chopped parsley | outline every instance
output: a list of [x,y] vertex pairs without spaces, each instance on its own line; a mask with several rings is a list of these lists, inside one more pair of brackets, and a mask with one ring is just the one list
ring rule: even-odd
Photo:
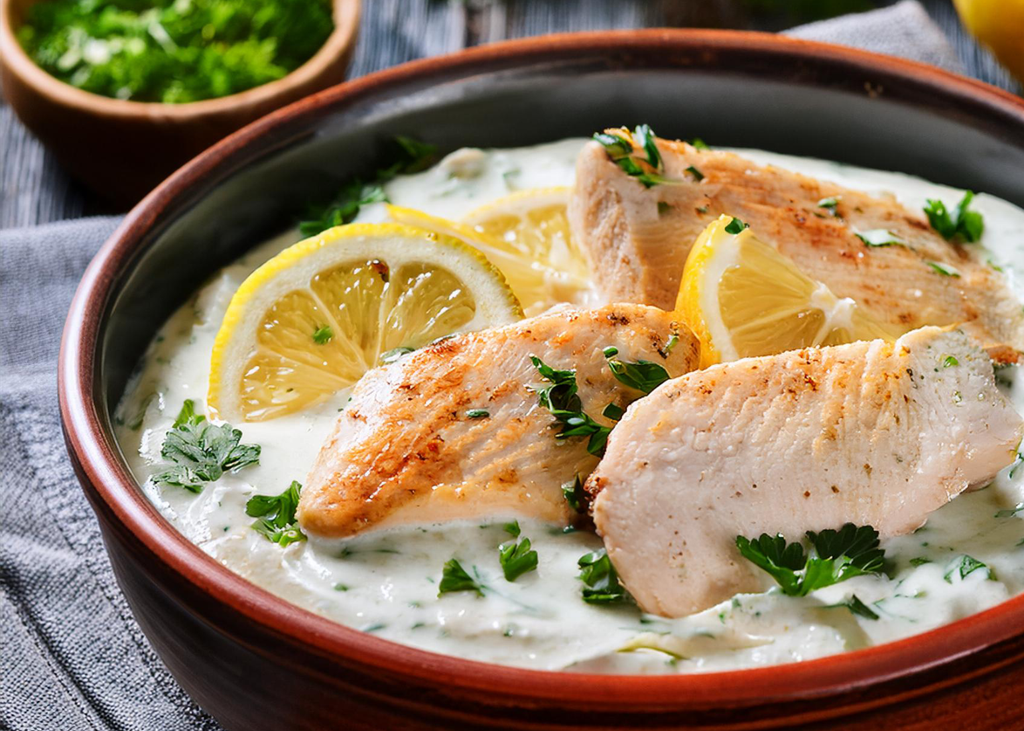
[[[521,528],[517,519],[503,525],[503,530],[514,538],[518,538],[521,534]],[[485,525],[480,527],[486,527]]]
[[875,612],[853,593],[848,600],[834,604],[825,606],[826,609],[837,608],[846,608],[855,615],[863,617],[872,620],[879,620],[879,615]]
[[932,560],[926,557],[915,557],[909,560],[910,566],[917,567],[925,564],[932,563]]
[[857,526],[849,522],[837,531],[829,529],[816,533],[809,530],[806,535],[811,545],[808,553],[800,542],[788,543],[780,533],[775,536],[764,534],[754,540],[737,535],[736,544],[742,555],[774,578],[784,593],[793,596],[804,596],[813,591],[859,575],[881,573],[885,552],[879,548],[878,532],[871,526]]
[[245,514],[258,519],[252,524],[252,528],[269,540],[283,547],[297,541],[307,540],[305,534],[299,529],[295,515],[300,496],[301,484],[294,480],[286,490],[277,496],[261,495],[254,495],[246,502]]
[[817,203],[818,207],[829,210],[833,216],[837,216],[837,207],[841,197],[839,196],[833,196],[820,199]]
[[480,580],[471,576],[461,565],[457,559],[453,558],[444,564],[442,578],[439,584],[438,596],[448,593],[464,591],[474,591],[480,596],[484,596],[484,586]]
[[944,578],[947,583],[953,583],[953,577],[958,575],[961,581],[972,573],[976,571],[984,569],[991,578],[991,571],[986,564],[968,555],[964,554],[955,559],[944,575]]
[[531,361],[543,378],[553,384],[537,392],[540,405],[549,410],[561,426],[560,430],[556,435],[556,439],[561,440],[572,437],[588,437],[587,452],[599,456],[603,455],[607,440],[611,429],[596,422],[582,410],[582,403],[579,397],[575,370],[557,370],[547,365],[538,357],[530,356]]
[[704,175],[699,169],[692,165],[686,168],[686,172],[690,173],[698,182],[704,179]]
[[355,218],[362,206],[388,200],[382,185],[400,174],[415,172],[424,168],[432,159],[437,147],[403,136],[397,136],[386,150],[384,163],[369,179],[355,177],[343,186],[333,201],[326,205],[310,208],[308,219],[300,222],[299,229],[303,236],[313,236],[329,228],[351,222]]
[[570,507],[577,512],[583,512],[585,503],[585,492],[583,486],[583,482],[577,473],[574,479],[561,485],[562,493]]
[[886,229],[875,229],[862,232],[855,232],[855,234],[865,245],[875,248],[893,246],[906,246],[906,242],[897,235]]
[[[602,145],[610,159],[624,172],[648,188],[661,184],[671,184],[678,183],[663,177],[664,165],[655,141],[655,135],[648,125],[638,125],[634,130],[631,139],[626,128],[594,134],[593,140]],[[643,151],[644,156],[635,154],[634,142]]]
[[1024,502],[1018,504],[1013,508],[999,510],[993,516],[997,518],[1003,518],[1012,517],[1024,510]]
[[953,267],[940,262],[930,261],[926,261],[925,263],[936,272],[944,276],[959,278],[961,275],[959,271]]
[[738,218],[733,217],[730,222],[726,225],[725,230],[727,233],[734,234],[739,234],[750,226]]
[[[609,367],[616,379],[621,383],[631,388],[648,394],[670,378],[667,372],[661,365],[642,359],[633,363],[625,362],[615,358],[619,351],[613,345],[603,349]],[[619,409],[619,417],[613,417],[606,413],[605,415],[616,419],[621,418],[621,409]]]
[[665,357],[667,357],[678,343],[679,342],[679,338],[678,334],[674,333],[669,337],[663,350]]
[[473,419],[477,419],[486,418],[490,417],[490,413],[488,410],[480,408],[473,408],[475,409],[470,409],[465,412],[467,417]]
[[928,199],[924,210],[933,229],[947,240],[970,243],[977,242],[981,237],[984,230],[983,216],[979,212],[967,210],[974,196],[973,192],[965,191],[964,195],[951,214],[941,200],[933,199]]
[[333,332],[331,327],[327,325],[322,325],[316,329],[312,335],[312,338],[317,345],[324,345],[330,341],[333,337]]
[[957,366],[959,365],[959,361],[955,356],[951,355],[947,355],[943,360],[943,368],[947,368]]
[[698,137],[689,141],[689,144],[696,149],[701,150],[708,150],[712,149],[700,138]]
[[198,494],[206,483],[217,481],[225,472],[234,473],[250,465],[258,464],[261,448],[257,445],[244,445],[239,443],[243,433],[228,424],[215,425],[206,420],[204,416],[196,414],[193,400],[186,400],[172,427],[168,432],[161,450],[161,456],[174,465],[154,475],[152,479],[156,484],[182,487]]
[[601,549],[586,554],[578,560],[578,565],[581,571],[578,577],[585,585],[582,591],[582,597],[585,602],[593,604],[610,604],[628,601],[630,597],[621,583],[617,573],[605,549]]
[[[521,537],[517,520],[514,526],[513,540],[507,541],[498,546],[500,564],[506,580],[512,582],[525,573],[536,569],[538,564],[538,553],[531,548],[531,542],[529,538]],[[505,526],[507,531],[509,526]]]

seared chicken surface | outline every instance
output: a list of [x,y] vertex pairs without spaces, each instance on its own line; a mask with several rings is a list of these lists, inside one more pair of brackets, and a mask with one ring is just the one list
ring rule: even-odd
[[499,328],[450,337],[364,375],[320,453],[302,491],[297,517],[303,530],[322,537],[342,537],[404,521],[428,522],[509,512],[562,523],[573,518],[560,484],[590,473],[598,459],[587,451],[587,440],[574,436],[558,442],[551,412],[538,403],[538,391],[548,385],[530,360],[534,355],[554,369],[574,369],[584,412],[603,425],[612,424],[600,414],[610,402],[622,407],[644,394],[620,384],[609,368],[602,349],[613,345],[623,361],[647,360],[663,366],[672,378],[697,367],[700,346],[688,328],[676,325],[671,314],[644,305],[622,304],[591,310],[562,309]]
[[[640,302],[668,309],[674,307],[684,265],[691,246],[705,227],[723,213],[747,222],[758,237],[794,261],[809,276],[826,284],[836,296],[852,298],[874,318],[901,333],[926,325],[946,326],[960,324],[986,347],[1006,346],[1024,351],[1024,315],[1004,276],[984,261],[976,246],[949,243],[933,230],[920,211],[911,211],[894,200],[879,198],[782,169],[757,165],[734,153],[698,149],[685,142],[656,141],[664,164],[664,176],[672,181],[647,188],[613,162],[600,143],[590,142],[578,158],[576,187],[568,210],[574,238],[587,254],[597,286],[608,301]],[[857,233],[887,245],[869,246]],[[835,207],[823,207],[818,204],[835,198]]]
[[767,576],[739,555],[735,537],[778,532],[795,541],[806,531],[838,528],[847,522],[874,526],[883,538],[909,532],[920,526],[929,514],[972,485],[983,484],[1014,460],[1024,423],[996,386],[991,359],[964,332],[925,328],[902,336],[894,345],[880,340],[804,350],[722,364],[666,382],[630,409],[610,437],[606,455],[587,481],[595,524],[624,583],[645,611],[675,617],[700,611],[739,593],[767,589]]

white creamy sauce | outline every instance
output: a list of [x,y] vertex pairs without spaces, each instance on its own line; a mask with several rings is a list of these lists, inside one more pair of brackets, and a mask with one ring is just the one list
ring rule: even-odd
[[[340,551],[337,543],[295,542],[284,549],[253,531],[243,506],[253,493],[278,495],[294,480],[302,481],[349,394],[343,393],[317,409],[265,422],[240,424],[244,442],[262,445],[260,464],[210,484],[198,496],[181,488],[155,486],[148,478],[162,467],[160,447],[185,399],[193,399],[204,414],[211,349],[232,293],[255,268],[301,237],[294,230],[271,239],[219,273],[165,324],[152,344],[116,413],[118,440],[146,494],[169,521],[216,560],[265,589],[323,616],[404,644],[462,657],[530,668],[642,673],[724,670],[804,660],[898,639],[939,626],[995,605],[1024,590],[1024,511],[1008,516],[1004,513],[1024,501],[1024,467],[1011,479],[1007,468],[986,489],[962,495],[932,515],[921,531],[883,542],[894,576],[859,577],[795,599],[776,592],[740,596],[694,616],[675,620],[643,615],[633,606],[592,606],[581,600],[577,558],[602,544],[596,536],[529,520],[519,520],[539,555],[539,568],[510,583],[502,575],[496,546],[508,538],[501,526],[510,516],[498,516],[488,525],[462,523],[389,529],[349,540]],[[393,203],[453,219],[514,190],[573,184],[575,159],[584,140],[575,139],[523,149],[457,151],[429,171],[396,179],[385,187]],[[737,150],[750,158],[879,195],[892,195],[913,210],[920,210],[927,198],[941,198],[952,208],[962,192],[903,175],[751,150]],[[984,245],[1010,278],[1019,296],[1024,292],[1024,210],[982,193],[971,205],[985,217]],[[443,564],[455,556],[488,587],[483,598],[469,592],[436,595]],[[1024,413],[1024,382],[1010,366],[999,371],[1003,386]],[[965,554],[989,566],[962,579],[949,572]],[[839,604],[854,594],[880,616],[877,621],[856,615]],[[653,639],[671,647],[683,660],[649,648],[622,652],[627,645],[648,645]],[[382,203],[363,208],[359,221],[384,220]]]

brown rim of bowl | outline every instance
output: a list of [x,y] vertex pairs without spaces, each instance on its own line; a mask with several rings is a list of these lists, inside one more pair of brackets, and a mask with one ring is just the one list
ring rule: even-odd
[[346,53],[355,41],[360,19],[361,0],[332,0],[334,28],[321,48],[303,64],[279,79],[228,96],[180,104],[170,104],[159,102],[144,102],[116,99],[80,89],[58,79],[45,71],[28,56],[16,38],[11,9],[14,0],[0,0],[0,48],[12,73],[17,74],[41,94],[53,101],[92,114],[121,117],[147,116],[181,120],[237,109],[241,106],[256,105],[269,100],[297,85],[310,82]]
[[[366,94],[412,81],[438,82],[454,73],[479,73],[513,67],[524,61],[569,59],[582,55],[647,52],[670,58],[673,51],[724,51],[842,66],[852,77],[899,82],[919,92],[940,91],[945,97],[1024,127],[1024,101],[988,85],[923,64],[842,47],[765,34],[734,31],[648,30],[555,35],[500,43],[409,63],[351,81],[283,108],[229,136],[175,173],[135,207],[99,252],[86,271],[72,305],[64,331],[59,367],[60,408],[68,446],[104,506],[165,564],[211,596],[271,632],[282,635],[324,657],[343,657],[412,678],[428,686],[466,689],[500,695],[507,702],[538,703],[568,697],[586,698],[592,708],[645,709],[749,705],[768,700],[792,700],[853,690],[932,668],[1015,638],[1024,631],[1024,595],[935,630],[887,644],[815,660],[727,672],[655,676],[582,674],[522,669],[447,656],[391,642],[310,613],[254,585],[215,561],[179,533],[147,500],[121,458],[114,440],[104,435],[106,421],[92,395],[97,392],[95,364],[101,324],[119,268],[131,259],[144,232],[165,217],[167,208],[195,182],[221,168],[234,169],[250,144],[299,118],[330,113],[360,100]],[[928,692],[1006,663],[1005,659],[984,669],[932,683]],[[856,701],[857,707],[868,708],[883,702],[866,695]]]

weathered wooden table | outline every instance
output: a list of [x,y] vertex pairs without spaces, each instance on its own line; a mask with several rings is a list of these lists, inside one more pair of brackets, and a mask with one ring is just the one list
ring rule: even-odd
[[[749,0],[364,0],[361,34],[350,76],[357,76],[417,58],[450,52],[464,47],[507,39],[553,32],[662,26],[736,28],[776,31],[794,25],[802,19],[750,10],[763,4]],[[28,226],[90,214],[118,212],[109,210],[68,177],[43,146],[23,128],[0,97],[0,228]],[[964,32],[949,0],[922,0],[929,13],[946,34],[969,74],[1007,89],[1019,91],[1019,85]],[[878,5],[890,4],[889,0],[879,0]]]

